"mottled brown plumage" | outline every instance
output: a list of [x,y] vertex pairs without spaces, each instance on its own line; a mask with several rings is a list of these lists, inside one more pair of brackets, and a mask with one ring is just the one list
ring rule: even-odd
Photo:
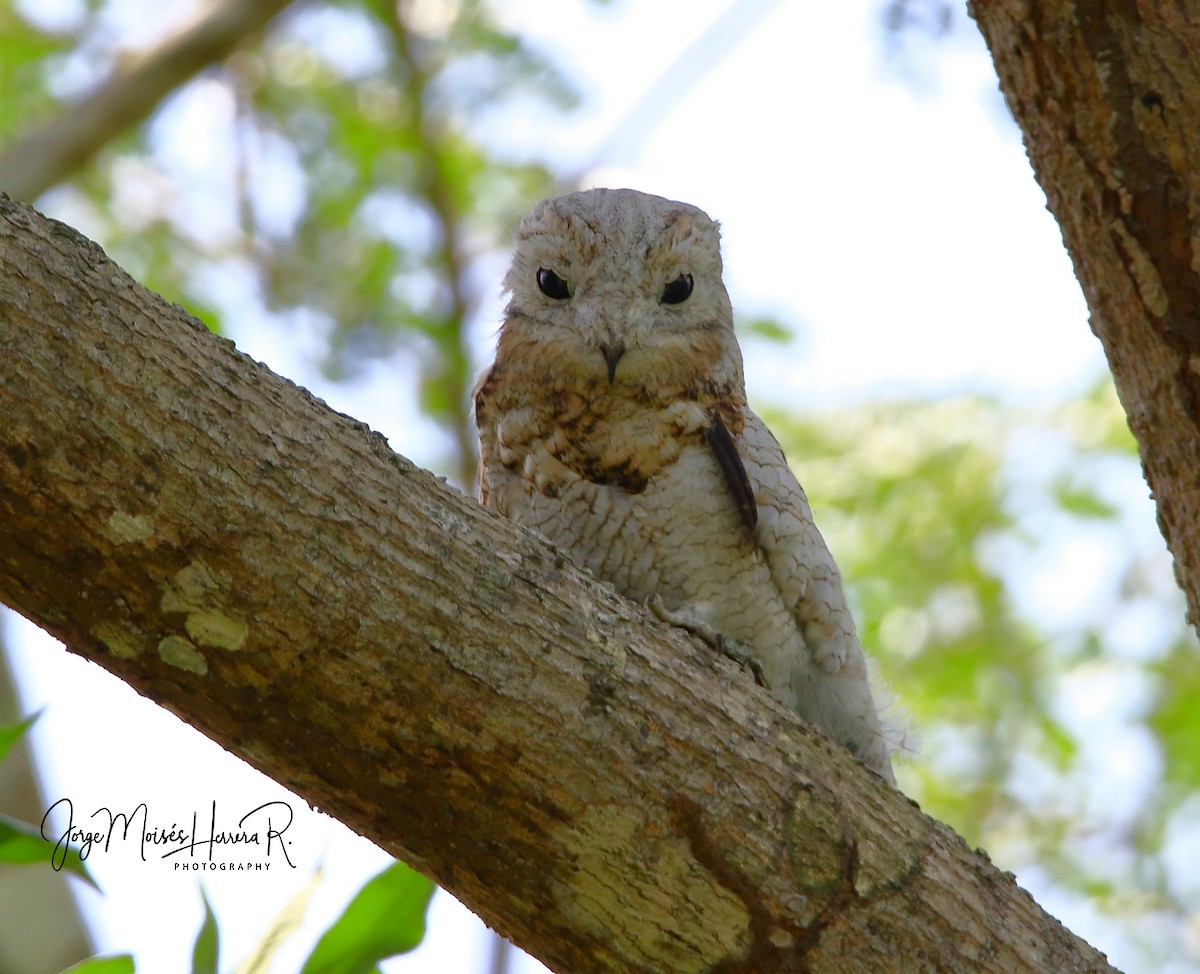
[[542,533],[631,598],[652,599],[666,618],[693,631],[716,633],[756,662],[771,691],[893,783],[889,751],[872,699],[867,671],[835,565],[812,520],[806,498],[770,432],[748,407],[729,300],[723,284],[717,225],[697,208],[629,190],[594,190],[543,201],[524,220],[506,287],[512,296],[499,337],[496,358],[475,389],[475,406],[481,446],[479,493],[484,504]]

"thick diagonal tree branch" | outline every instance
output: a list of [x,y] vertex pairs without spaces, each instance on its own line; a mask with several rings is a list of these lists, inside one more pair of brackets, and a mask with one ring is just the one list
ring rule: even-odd
[[597,972],[1103,972],[1112,970],[978,853],[799,722],[747,676],[572,567],[544,542],[491,514],[391,452],[382,438],[245,357],[181,311],[141,288],[74,232],[0,197],[0,599],[243,758],[443,884],[506,935],[560,971]]
[[204,69],[228,56],[247,38],[263,28],[293,0],[222,0],[203,19],[151,51],[121,63],[112,75],[91,92],[0,154],[0,190],[16,199],[33,200],[86,164],[101,148],[126,129],[146,119],[161,101]]

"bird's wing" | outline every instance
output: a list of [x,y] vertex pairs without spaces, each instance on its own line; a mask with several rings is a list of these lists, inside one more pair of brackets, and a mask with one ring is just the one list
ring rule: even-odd
[[772,581],[791,610],[804,641],[812,666],[800,662],[793,668],[790,689],[796,709],[850,749],[892,785],[896,784],[889,755],[899,742],[900,728],[882,724],[877,712],[866,663],[844,593],[840,573],[813,520],[805,493],[787,464],[780,446],[761,419],[745,408],[745,424],[737,445],[757,502],[756,541],[768,563]]
[[807,497],[786,461],[782,449],[762,420],[746,407],[744,427],[738,440],[739,451],[758,506],[756,539],[767,560],[774,583],[791,609],[815,664],[826,673],[837,673],[848,665],[865,671],[852,617],[845,598],[839,570],[813,520]]

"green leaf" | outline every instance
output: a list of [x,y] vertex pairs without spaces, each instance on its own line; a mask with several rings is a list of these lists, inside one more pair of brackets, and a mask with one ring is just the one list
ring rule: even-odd
[[3,761],[11,748],[24,734],[41,715],[40,711],[16,723],[0,726],[0,761]]
[[60,974],[135,974],[134,959],[129,954],[106,957],[95,957],[86,959],[64,970]]
[[204,920],[193,947],[192,964],[192,974],[217,974],[219,954],[219,933],[215,917],[203,886],[200,891],[204,908]]
[[338,919],[321,937],[305,964],[302,974],[371,974],[379,961],[414,949],[423,940],[427,908],[435,888],[432,882],[400,862],[396,862],[366,883]]
[[748,337],[753,337],[780,344],[786,344],[794,340],[795,336],[794,331],[776,319],[768,317],[757,317],[744,322],[738,322],[738,332]]
[[[50,865],[54,847],[50,841],[42,836],[39,828],[31,824],[0,813],[0,861],[15,864],[27,864],[41,862]],[[61,867],[76,875],[99,891],[99,887],[81,860],[79,846],[70,844]]]
[[1055,501],[1064,511],[1075,516],[1110,520],[1116,518],[1120,512],[1115,506],[1101,497],[1094,491],[1077,485],[1068,478],[1064,477],[1056,481],[1051,487]]

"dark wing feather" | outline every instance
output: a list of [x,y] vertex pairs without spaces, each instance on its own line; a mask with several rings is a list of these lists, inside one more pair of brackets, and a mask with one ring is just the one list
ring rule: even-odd
[[717,460],[744,524],[753,533],[759,517],[753,489],[734,439],[717,411],[709,410],[709,425],[706,430],[706,438]]

